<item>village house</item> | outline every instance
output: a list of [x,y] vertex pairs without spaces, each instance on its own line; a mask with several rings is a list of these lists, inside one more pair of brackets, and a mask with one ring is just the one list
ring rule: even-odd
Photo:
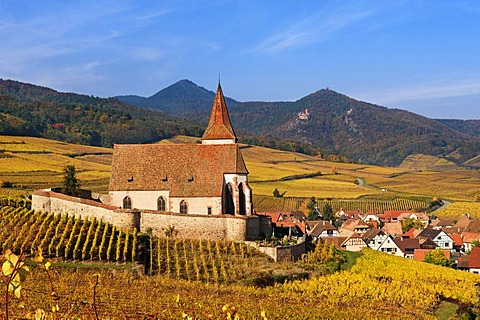
[[448,219],[435,219],[430,222],[429,226],[434,229],[438,230],[442,230],[446,228],[453,228],[454,224],[455,224],[452,220]]
[[312,240],[316,241],[320,239],[320,238],[331,237],[336,237],[340,234],[339,233],[336,227],[332,225],[329,221],[320,220],[320,221],[309,222],[311,223],[315,223],[314,227],[309,231],[308,230],[308,234],[312,237]]
[[418,239],[414,239],[399,237],[393,239],[393,240],[399,249],[402,253],[404,258],[413,259],[414,257],[414,252],[415,250],[420,248],[420,244]]
[[431,228],[427,228],[423,230],[417,235],[417,238],[421,239],[422,238],[427,238],[431,239],[435,243],[436,243],[439,248],[444,249],[453,250],[454,246],[454,242],[452,238],[442,230],[439,230]]
[[374,250],[378,250],[381,245],[385,240],[388,236],[386,233],[379,229],[374,229],[372,228],[366,232],[362,235],[363,239],[368,246],[369,247]]
[[348,219],[344,222],[343,223],[340,228],[340,232],[343,230],[347,230],[360,234],[360,235],[365,233],[369,228],[370,230],[370,226],[363,222],[361,218],[357,217],[359,218],[349,219]]
[[465,255],[461,256],[458,260],[457,269],[466,271],[471,272],[476,274],[480,274],[480,247],[473,247],[469,255]]
[[398,245],[394,240],[392,236],[389,235],[384,241],[378,248],[377,250],[386,253],[395,255],[400,257],[404,257],[404,254]]

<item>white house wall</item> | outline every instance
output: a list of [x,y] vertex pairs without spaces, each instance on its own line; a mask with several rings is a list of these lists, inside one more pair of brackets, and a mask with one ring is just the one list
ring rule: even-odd
[[166,212],[180,213],[180,205],[181,201],[186,201],[187,205],[187,213],[194,214],[201,214],[208,215],[208,207],[211,207],[212,213],[214,215],[222,214],[221,197],[206,197],[184,198],[169,197],[169,191],[110,191],[110,204],[117,207],[122,208],[123,206],[123,199],[128,196],[131,199],[132,209],[147,210],[157,210],[157,201],[160,196],[164,197],[166,204]]
[[404,255],[402,251],[400,250],[391,237],[388,237],[382,244],[378,249],[378,251],[384,252],[390,254],[396,255],[397,256],[404,257]]

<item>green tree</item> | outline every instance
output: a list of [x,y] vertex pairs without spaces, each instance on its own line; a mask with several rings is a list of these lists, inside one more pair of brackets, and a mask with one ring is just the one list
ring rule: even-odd
[[71,165],[67,165],[64,169],[64,176],[62,192],[65,194],[72,196],[79,196],[80,194],[80,185],[79,181],[76,176],[76,171],[75,166]]
[[308,220],[313,221],[315,221],[319,219],[319,212],[317,208],[317,205],[315,197],[312,196],[309,203],[307,204],[307,208],[309,211],[308,216]]
[[333,210],[330,204],[328,203],[324,206],[323,213],[323,219],[328,221],[332,222],[334,218],[333,211]]
[[406,232],[412,228],[418,229],[419,230],[424,229],[424,224],[420,221],[416,219],[408,218],[407,218],[402,221],[402,232]]
[[281,197],[281,196],[279,191],[276,187],[273,192],[273,196],[276,197]]
[[444,253],[441,249],[437,248],[437,249],[432,250],[425,255],[424,262],[431,263],[437,265],[450,267],[452,265],[451,264],[450,260],[446,257]]

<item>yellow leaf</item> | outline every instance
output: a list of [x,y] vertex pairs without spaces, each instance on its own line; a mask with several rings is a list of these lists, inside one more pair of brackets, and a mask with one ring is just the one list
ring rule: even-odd
[[50,266],[51,268],[51,263],[50,262],[46,262],[45,265],[45,269],[48,270],[49,270]]
[[21,285],[19,285],[19,286],[15,288],[14,293],[15,297],[20,298],[21,296]]
[[14,268],[10,261],[9,262],[8,260],[4,262],[2,266],[2,271],[5,276],[10,276],[13,272]]

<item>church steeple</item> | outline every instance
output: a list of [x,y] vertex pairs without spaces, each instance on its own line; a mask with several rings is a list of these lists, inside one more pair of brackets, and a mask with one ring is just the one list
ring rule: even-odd
[[231,124],[225,100],[220,83],[219,81],[216,93],[208,126],[207,127],[202,138],[202,144],[231,144],[237,142],[237,138]]

